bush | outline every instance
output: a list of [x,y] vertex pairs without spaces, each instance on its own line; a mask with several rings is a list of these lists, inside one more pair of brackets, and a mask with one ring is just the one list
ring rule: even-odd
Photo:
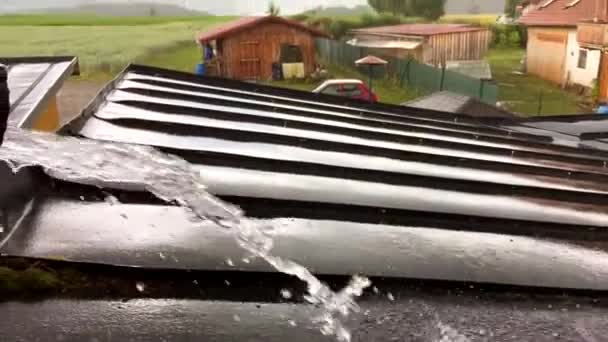
[[302,14],[297,14],[290,17],[293,20],[300,22],[305,22],[309,20],[310,16],[308,14],[300,13]]
[[496,24],[490,26],[493,36],[492,47],[504,48],[508,48],[525,47],[527,44],[527,33],[526,28],[521,26],[515,25]]

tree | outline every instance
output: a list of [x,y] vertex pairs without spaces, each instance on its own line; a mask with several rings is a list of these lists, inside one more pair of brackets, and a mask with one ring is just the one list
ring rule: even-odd
[[432,20],[436,20],[445,14],[445,4],[446,0],[407,0],[408,7],[408,11],[414,16],[424,17],[425,19]]
[[368,0],[368,4],[375,10],[379,13],[391,13],[394,15],[402,15],[407,16],[408,14],[407,8],[408,10],[407,2],[410,0]]
[[523,2],[522,0],[506,0],[505,5],[505,14],[511,18],[515,18],[516,16],[516,12],[517,6]]
[[412,16],[417,16],[432,20],[435,20],[444,15],[444,9],[446,0],[368,0],[368,4],[379,13],[389,12],[395,15]]
[[152,7],[150,7],[149,12],[149,16],[153,17],[157,15],[157,13],[156,8]]
[[280,8],[273,2],[275,1],[271,1],[269,4],[267,12],[268,15],[273,16],[279,16],[280,14]]

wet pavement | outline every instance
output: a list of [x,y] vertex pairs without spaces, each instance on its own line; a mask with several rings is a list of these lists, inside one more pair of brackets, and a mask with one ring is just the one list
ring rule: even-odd
[[[263,341],[333,341],[320,333],[310,319],[317,312],[311,306],[302,304],[248,303],[217,301],[136,299],[129,301],[51,300],[39,302],[9,302],[0,305],[3,318],[0,322],[0,340],[5,341]],[[361,313],[351,316],[347,323],[353,334],[353,341],[439,341],[442,336],[451,335],[451,341],[459,341],[459,337],[472,341],[573,341],[598,342],[605,341],[608,334],[608,313],[605,308],[595,307],[590,303],[561,300],[498,303],[467,296],[456,296],[432,298],[422,298],[396,293],[394,302],[389,301],[381,289],[378,297],[361,300]]]

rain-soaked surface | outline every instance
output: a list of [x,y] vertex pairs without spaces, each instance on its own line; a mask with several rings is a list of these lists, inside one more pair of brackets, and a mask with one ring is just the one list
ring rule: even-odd
[[[0,341],[101,341],[105,342],[130,341],[263,341],[267,342],[292,341],[331,341],[331,338],[321,336],[309,317],[317,315],[319,310],[311,306],[282,303],[247,303],[219,301],[135,299],[129,301],[51,300],[32,303],[0,303],[0,309],[5,315],[0,322]],[[502,304],[466,295],[445,297],[441,295],[430,297],[414,293],[395,293],[396,301],[388,302],[382,288],[376,298],[364,299],[360,302],[362,313],[345,320],[345,324],[353,333],[353,341],[388,341],[441,342],[486,341],[539,342],[559,341],[604,342],[608,333],[608,313],[605,307],[588,300],[553,299],[540,302],[512,301]]]
[[165,201],[173,201],[190,210],[202,220],[213,220],[216,229],[230,229],[238,245],[254,257],[260,257],[278,271],[295,276],[307,283],[309,292],[308,301],[325,309],[313,320],[319,324],[324,335],[335,335],[339,340],[350,341],[350,332],[340,323],[339,316],[347,317],[351,311],[359,311],[353,298],[359,296],[370,283],[366,277],[354,276],[348,286],[336,293],[320,281],[306,268],[290,260],[272,255],[273,240],[266,227],[246,219],[240,209],[222,201],[207,193],[198,173],[185,160],[161,153],[149,147],[128,145],[115,143],[105,143],[68,137],[60,137],[52,134],[29,132],[9,127],[6,134],[5,142],[0,152],[0,159],[9,162],[15,171],[27,166],[40,166],[50,175],[61,180],[107,187],[125,186],[130,189],[145,189]]

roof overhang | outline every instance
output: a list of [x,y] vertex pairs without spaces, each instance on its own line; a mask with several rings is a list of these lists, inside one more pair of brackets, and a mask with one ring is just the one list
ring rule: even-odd
[[55,96],[67,78],[72,75],[79,74],[79,66],[77,57],[71,56],[61,57],[0,57],[0,63],[8,65],[9,69],[8,85],[9,87],[11,108],[9,118],[9,124],[16,127],[32,128],[39,116],[45,112],[51,99]]
[[360,40],[355,38],[346,42],[350,45],[358,47],[372,48],[383,49],[393,49],[414,50],[418,48],[422,45],[422,41],[400,40],[373,40]]

